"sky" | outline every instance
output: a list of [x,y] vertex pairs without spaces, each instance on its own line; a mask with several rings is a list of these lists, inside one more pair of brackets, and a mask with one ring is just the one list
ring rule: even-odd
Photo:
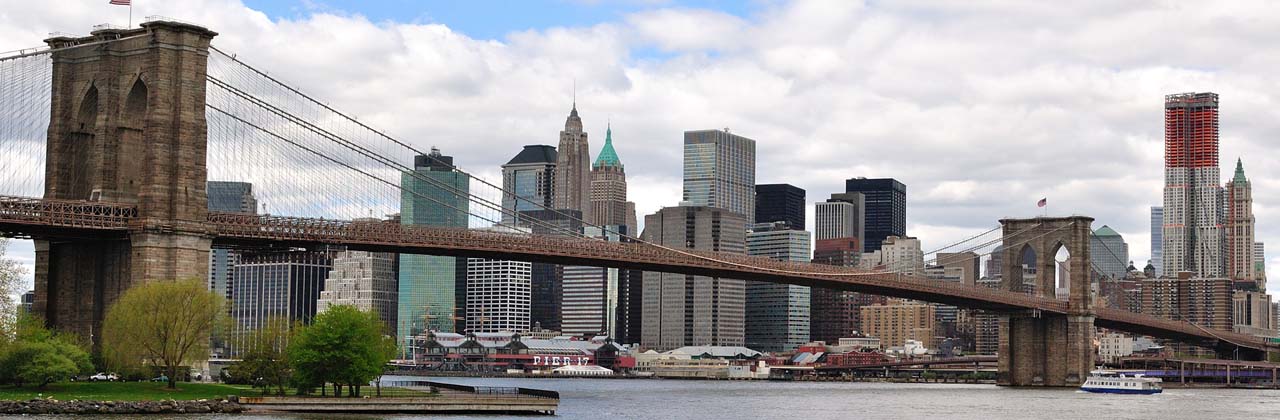
[[[908,185],[908,232],[930,250],[991,229],[1000,218],[1038,216],[1037,200],[1047,197],[1050,215],[1085,214],[1123,234],[1139,267],[1149,258],[1149,206],[1161,205],[1163,180],[1162,99],[1168,93],[1211,91],[1221,95],[1221,177],[1227,181],[1239,157],[1253,183],[1258,241],[1270,242],[1280,239],[1280,166],[1272,149],[1280,132],[1280,48],[1280,2],[1078,1],[1067,7],[1050,2],[996,1],[615,1],[337,1],[135,0],[134,17],[158,15],[202,24],[219,33],[213,44],[420,148],[438,146],[463,166],[491,174],[526,144],[555,144],[574,96],[596,154],[608,122],[640,216],[680,202],[682,131],[725,127],[757,141],[757,182],[794,184],[807,190],[810,203],[842,191],[845,178],[894,177]],[[49,32],[87,33],[94,23],[126,24],[127,9],[103,1],[2,1],[0,9],[0,51],[38,45]],[[9,253],[27,264],[31,261],[29,244],[15,243]],[[1280,273],[1280,257],[1269,257],[1269,271]]]

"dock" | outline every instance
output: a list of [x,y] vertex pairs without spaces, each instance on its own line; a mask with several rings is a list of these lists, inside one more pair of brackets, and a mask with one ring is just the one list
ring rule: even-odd
[[383,383],[382,387],[393,387],[422,392],[421,396],[365,397],[252,396],[239,398],[240,403],[248,412],[335,413],[364,414],[478,414],[539,415],[554,415],[559,405],[559,393],[554,391],[512,387],[491,387],[471,386],[430,381],[396,381]]

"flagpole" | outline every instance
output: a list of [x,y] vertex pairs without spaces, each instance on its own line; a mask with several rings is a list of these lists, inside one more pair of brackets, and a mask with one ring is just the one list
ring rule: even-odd
[[132,22],[131,24],[132,18],[132,1],[130,1],[129,6],[129,17],[128,24],[126,28],[127,29],[131,29],[132,27]]

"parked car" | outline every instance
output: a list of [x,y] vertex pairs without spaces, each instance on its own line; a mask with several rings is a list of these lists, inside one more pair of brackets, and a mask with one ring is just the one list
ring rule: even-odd
[[90,382],[107,381],[111,382],[119,380],[118,376],[113,373],[106,373],[100,372],[96,374],[89,377]]
[[165,375],[163,374],[159,376],[151,379],[152,382],[169,382],[169,378]]

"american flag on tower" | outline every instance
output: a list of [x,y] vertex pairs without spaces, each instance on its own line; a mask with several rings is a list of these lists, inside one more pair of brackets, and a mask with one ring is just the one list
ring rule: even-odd
[[131,0],[109,0],[109,4],[116,5],[122,5],[131,6]]
[[1047,203],[1047,198],[1043,198],[1037,202],[1037,207],[1042,207],[1040,208],[1046,207]]

